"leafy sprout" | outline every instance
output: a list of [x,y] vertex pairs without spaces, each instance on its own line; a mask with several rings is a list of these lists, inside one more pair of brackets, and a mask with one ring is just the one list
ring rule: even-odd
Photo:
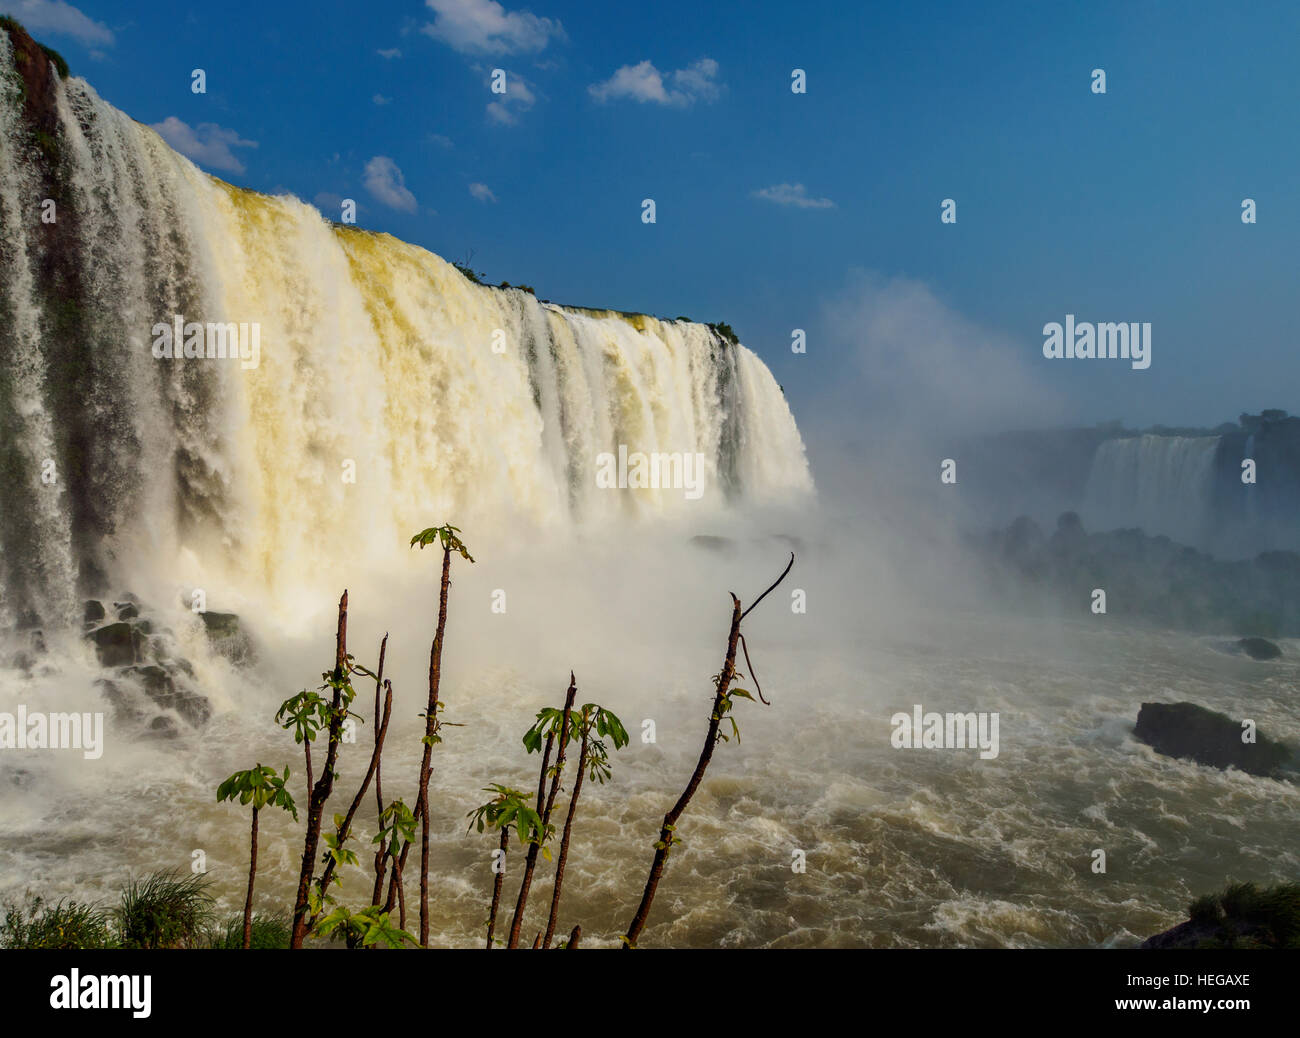
[[549,825],[544,827],[540,816],[531,803],[530,794],[496,783],[484,788],[485,792],[496,794],[493,798],[467,814],[470,821],[468,828],[475,828],[481,833],[490,828],[506,829],[513,826],[522,843],[539,843],[549,836],[552,829]]
[[286,785],[290,775],[290,769],[286,767],[281,776],[272,768],[258,764],[252,769],[236,772],[222,782],[217,791],[217,802],[238,800],[241,805],[252,805],[257,811],[269,805],[279,807],[291,813],[296,822],[298,818],[295,802]]
[[422,550],[427,546],[440,543],[445,552],[457,552],[465,559],[471,563],[475,561],[459,536],[459,528],[449,525],[445,525],[441,527],[431,527],[413,536],[410,542],[411,547],[419,545]]

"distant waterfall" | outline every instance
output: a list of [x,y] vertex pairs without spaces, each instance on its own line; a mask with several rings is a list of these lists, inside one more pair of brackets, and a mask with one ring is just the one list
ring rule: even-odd
[[1145,435],[1102,442],[1095,454],[1087,482],[1082,517],[1086,526],[1094,531],[1137,526],[1152,535],[1163,534],[1181,543],[1202,546],[1209,532],[1214,478],[1214,464],[1220,438],[1216,436],[1189,437]]
[[[297,198],[257,195],[210,177],[77,79],[40,81],[52,133],[35,129],[31,81],[25,91],[11,38],[0,30],[0,471],[0,625],[68,616],[93,583],[131,586],[131,567],[153,560],[181,581],[215,580],[269,588],[295,584],[326,552],[336,558],[401,547],[413,531],[448,520],[506,531],[515,520],[542,527],[691,514],[690,508],[788,501],[813,490],[800,432],[771,373],[753,353],[702,324],[543,304],[523,290],[479,287],[437,256],[389,236],[333,223]],[[708,488],[701,503],[658,489],[599,490],[596,458],[621,446],[630,451],[701,454]],[[258,325],[258,365],[211,357],[157,358],[157,328],[180,317],[235,340],[238,325]],[[43,224],[41,203],[47,193],[57,201],[57,223]]]

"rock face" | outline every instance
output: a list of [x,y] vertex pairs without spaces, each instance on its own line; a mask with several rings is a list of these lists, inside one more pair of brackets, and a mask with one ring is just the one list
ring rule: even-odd
[[1239,721],[1188,702],[1170,704],[1142,703],[1134,733],[1136,737],[1163,755],[1191,760],[1222,769],[1233,767],[1250,774],[1269,777],[1282,777],[1296,769],[1296,755],[1290,747],[1256,732],[1256,743],[1242,742],[1243,728]]

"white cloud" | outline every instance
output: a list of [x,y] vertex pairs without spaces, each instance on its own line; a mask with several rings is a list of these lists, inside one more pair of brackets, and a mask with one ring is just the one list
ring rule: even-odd
[[413,212],[418,208],[415,196],[405,185],[402,171],[390,157],[376,156],[369,161],[365,167],[364,180],[366,188],[377,200],[386,205],[402,211]]
[[435,12],[435,20],[423,27],[422,32],[462,53],[491,54],[529,53],[543,50],[553,38],[564,39],[564,31],[559,21],[537,16],[527,11],[510,12],[494,0],[426,0],[427,6]]
[[450,150],[454,148],[454,143],[452,139],[444,135],[435,133],[430,133],[428,137],[429,142],[445,149]]
[[476,182],[469,185],[469,192],[477,201],[495,203],[497,199],[494,193],[484,184]]
[[663,74],[648,60],[632,65],[621,66],[608,80],[589,86],[589,93],[600,102],[623,99],[679,107],[688,106],[698,100],[709,102],[715,100],[721,94],[721,85],[717,80],[719,69],[717,61],[705,57],[684,68]]
[[518,122],[518,115],[531,109],[536,101],[536,96],[527,80],[514,73],[506,72],[506,94],[494,95],[494,99],[485,107],[490,121],[505,125],[512,125]]
[[237,173],[245,173],[246,167],[234,153],[231,148],[257,148],[257,142],[241,139],[236,131],[223,128],[213,123],[201,123],[193,128],[175,116],[170,116],[160,123],[150,126],[173,148],[197,163],[215,169]]
[[378,93],[373,95],[372,100],[375,105],[380,106],[390,104],[392,99],[384,96]]
[[805,186],[801,183],[792,184],[784,183],[753,191],[753,196],[780,205],[801,208],[826,209],[835,207],[835,203],[827,198],[816,198],[808,196]]
[[388,49],[379,49],[375,52],[380,56],[389,60],[402,57],[402,53],[400,49],[396,48],[390,48]]
[[104,24],[93,20],[75,7],[60,0],[11,0],[6,10],[30,31],[52,32],[73,37],[83,44],[112,46],[115,42],[115,35]]

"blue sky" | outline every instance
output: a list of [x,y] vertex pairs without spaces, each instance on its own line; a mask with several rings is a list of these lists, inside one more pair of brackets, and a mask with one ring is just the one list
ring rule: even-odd
[[[357,198],[360,222],[472,264],[493,279],[530,283],[544,299],[730,322],[772,368],[804,425],[849,386],[865,408],[913,392],[916,407],[940,406],[956,383],[982,417],[1008,427],[1047,421],[1213,424],[1271,405],[1300,412],[1300,341],[1295,332],[1300,150],[1299,5],[1167,3],[734,3],[575,4],[553,0],[403,0],[368,6],[334,1],[207,5],[0,0],[42,40],[58,48],[107,100],[166,135],[214,174],[259,191],[291,191],[337,217],[337,198]],[[1120,362],[1046,361],[1041,326],[1070,312],[1082,320],[1152,322],[1153,366],[1144,372]],[[791,328],[808,330],[808,354],[790,353]],[[909,380],[891,386],[898,352],[908,353]],[[941,199],[957,200],[957,224],[939,222]],[[488,89],[494,67],[507,72],[505,99]],[[1241,200],[1256,199],[1258,223],[1241,223]],[[657,224],[642,224],[640,201],[656,199]],[[792,69],[807,70],[807,94],[791,93]],[[207,94],[190,91],[193,68],[206,70]],[[927,338],[938,325],[953,344],[933,351]],[[1092,69],[1106,70],[1106,94],[1092,93]],[[926,371],[946,390],[929,392]]]

